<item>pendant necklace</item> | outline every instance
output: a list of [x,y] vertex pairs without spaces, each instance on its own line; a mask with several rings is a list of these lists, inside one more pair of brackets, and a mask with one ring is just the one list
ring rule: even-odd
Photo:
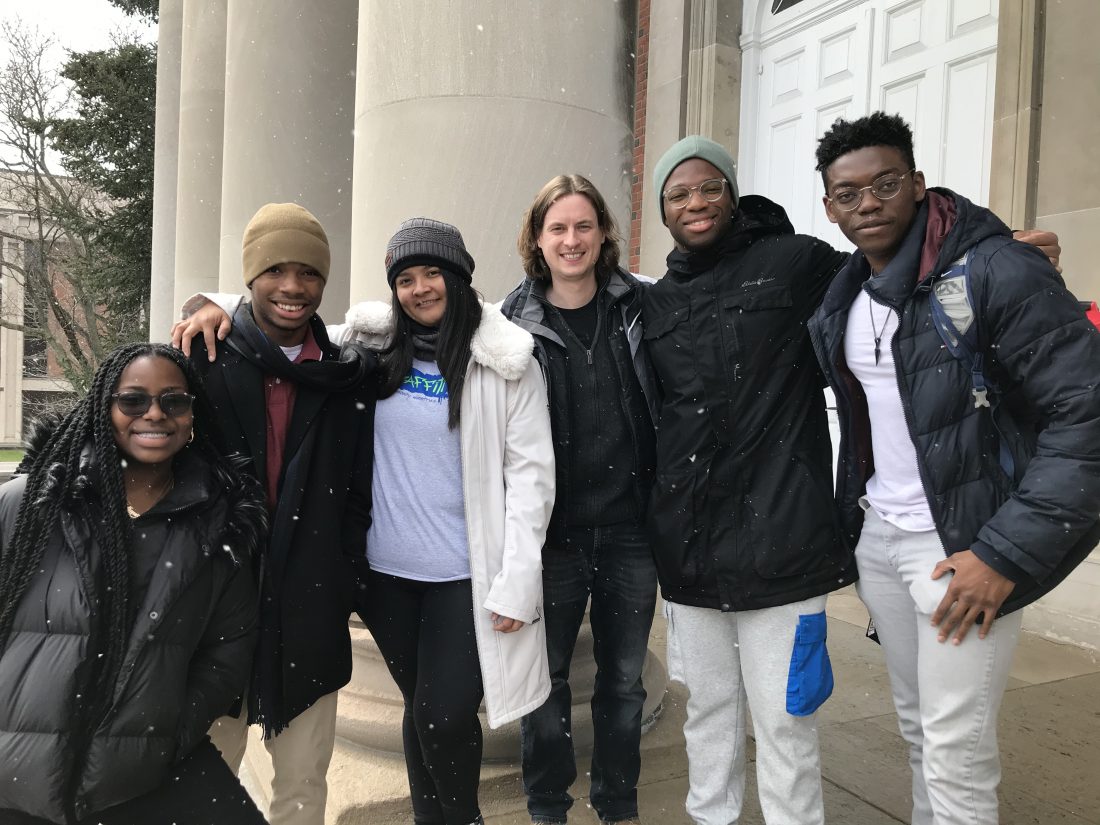
[[[174,485],[174,476],[170,474],[164,485],[154,498],[153,506],[161,500],[171,490]],[[126,510],[128,515],[131,520],[136,519],[142,514],[137,511],[127,497],[126,504]]]
[[878,366],[880,362],[881,350],[881,342],[889,317],[891,310],[887,306],[887,312],[882,324],[881,329],[876,328],[876,324],[874,316],[874,302],[868,295],[868,304],[871,327],[874,338],[874,347],[875,365]]

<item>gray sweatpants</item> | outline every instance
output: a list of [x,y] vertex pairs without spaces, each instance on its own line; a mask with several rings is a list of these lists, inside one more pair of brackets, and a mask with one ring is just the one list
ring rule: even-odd
[[756,741],[757,780],[762,811],[767,825],[822,825],[824,821],[816,715],[794,716],[787,712],[787,689],[793,645],[800,616],[824,612],[825,595],[795,603],[761,610],[723,613],[717,610],[667,603],[669,676],[686,685],[690,693],[684,729],[689,766],[689,791],[685,809],[697,825],[736,825],[742,810],[746,765],[746,705],[751,711]]

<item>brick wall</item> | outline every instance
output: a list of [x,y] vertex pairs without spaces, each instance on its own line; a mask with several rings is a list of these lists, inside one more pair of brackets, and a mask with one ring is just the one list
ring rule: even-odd
[[635,53],[635,88],[633,134],[633,161],[631,199],[631,217],[628,238],[628,270],[638,272],[640,259],[641,215],[645,160],[646,105],[648,82],[650,0],[639,0],[637,34]]

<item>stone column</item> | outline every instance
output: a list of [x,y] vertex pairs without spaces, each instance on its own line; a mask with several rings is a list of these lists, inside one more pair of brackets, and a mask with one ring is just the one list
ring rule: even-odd
[[1035,193],[1038,175],[1039,130],[1042,107],[1043,39],[1045,16],[1039,12],[1043,0],[1013,0],[1001,3],[998,21],[998,45],[990,178],[990,209],[1013,227],[1029,227],[1035,224]]
[[224,291],[241,292],[241,243],[245,225],[258,208],[267,202],[298,202],[314,213],[323,225],[330,241],[332,263],[321,312],[328,321],[342,321],[348,302],[351,214],[352,145],[358,0],[332,0],[306,5],[297,0],[228,0],[223,171],[221,187],[220,286]]
[[183,0],[179,121],[178,134],[178,164],[175,233],[175,270],[173,308],[177,308],[190,295],[199,291],[216,290],[218,285],[220,216],[225,68],[226,6],[222,0]]
[[149,341],[165,340],[176,313],[174,288],[176,215],[178,168],[181,62],[184,0],[160,0],[158,28],[155,136],[155,154],[149,326]]
[[[1095,264],[1100,252],[1100,179],[1081,147],[1095,146],[1100,139],[1100,89],[1095,82],[1100,66],[1093,35],[1100,23],[1100,8],[1095,4],[1064,4],[1033,0],[1000,0],[994,133],[991,163],[991,208],[1014,227],[1054,230],[1060,237],[1065,284],[1082,300],[1100,300],[1100,275]],[[1093,649],[1100,648],[1100,551],[1098,547],[1059,587],[1029,607],[1024,618],[1024,629]]]
[[355,162],[352,225],[352,300],[388,297],[382,266],[385,242],[402,219],[416,215],[429,215],[458,225],[477,264],[473,284],[492,300],[500,299],[522,276],[515,244],[523,213],[541,186],[557,173],[576,172],[588,176],[605,195],[622,231],[629,231],[635,2],[598,2],[517,3],[512,0],[456,0],[432,5],[429,20],[423,4],[414,0],[361,0],[355,117]]

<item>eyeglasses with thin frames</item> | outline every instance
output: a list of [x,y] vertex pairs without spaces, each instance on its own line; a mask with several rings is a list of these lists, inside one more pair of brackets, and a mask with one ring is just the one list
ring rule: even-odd
[[900,193],[904,178],[916,172],[914,168],[901,175],[890,173],[881,176],[866,187],[843,187],[834,191],[833,195],[827,199],[843,212],[853,211],[859,207],[862,201],[864,193],[868,190],[880,201],[890,200]]
[[172,418],[184,415],[192,409],[194,396],[188,393],[173,390],[167,391],[155,396],[143,391],[132,390],[114,393],[110,396],[122,414],[131,417],[137,417],[146,414],[154,401],[165,416]]
[[692,193],[698,191],[703,200],[710,202],[716,202],[722,197],[727,181],[723,179],[709,179],[694,187],[677,186],[671,187],[663,192],[663,196],[670,206],[680,209],[686,207],[691,198]]

